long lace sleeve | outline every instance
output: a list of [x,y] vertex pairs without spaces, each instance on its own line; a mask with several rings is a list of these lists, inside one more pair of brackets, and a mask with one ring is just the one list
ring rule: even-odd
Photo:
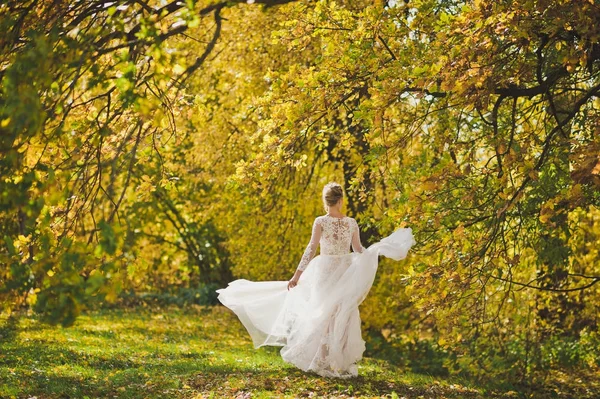
[[362,253],[365,249],[362,245],[360,239],[359,227],[355,219],[352,219],[353,228],[352,239],[351,244],[352,242],[352,248],[354,252]]
[[306,248],[299,264],[296,270],[304,271],[312,259],[315,255],[321,237],[322,229],[318,219],[315,219],[312,229],[312,233],[310,241]]

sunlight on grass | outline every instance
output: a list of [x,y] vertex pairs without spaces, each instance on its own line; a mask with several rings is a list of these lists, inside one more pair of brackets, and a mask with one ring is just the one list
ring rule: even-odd
[[[263,397],[437,397],[462,398],[490,397],[489,390],[471,387],[457,379],[445,380],[397,369],[383,360],[366,358],[359,364],[359,377],[351,380],[327,379],[298,370],[282,361],[277,346],[254,350],[243,327],[231,312],[221,306],[205,308],[147,310],[103,310],[82,315],[72,328],[51,327],[26,316],[15,322],[2,320],[0,366],[0,397],[25,397],[36,396],[45,398],[84,397],[154,398]],[[495,397],[513,397],[510,393],[495,393]]]

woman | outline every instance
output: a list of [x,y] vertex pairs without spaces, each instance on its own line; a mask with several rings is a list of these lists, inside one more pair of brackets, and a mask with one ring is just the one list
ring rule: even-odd
[[[361,334],[358,306],[364,299],[372,285],[378,263],[378,254],[397,260],[405,258],[414,241],[411,229],[401,229],[366,249],[361,244],[358,225],[354,219],[342,214],[343,198],[343,189],[338,183],[328,183],[323,190],[323,201],[327,214],[317,217],[313,223],[311,239],[301,259],[294,275],[290,281],[256,282],[237,280],[229,284],[227,288],[218,290],[218,299],[238,316],[252,337],[255,348],[265,345],[283,346],[280,352],[284,360],[305,371],[312,371],[322,376],[347,378],[358,375],[356,364],[362,357],[365,347]],[[320,255],[315,257],[316,249],[320,244]],[[354,252],[350,252],[351,245]]]

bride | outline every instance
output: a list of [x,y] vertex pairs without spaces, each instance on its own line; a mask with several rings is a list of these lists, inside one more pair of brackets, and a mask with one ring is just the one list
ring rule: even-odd
[[[312,371],[322,376],[347,378],[359,375],[356,364],[362,357],[365,347],[361,334],[361,322],[358,307],[366,296],[372,285],[378,265],[378,254],[397,260],[405,259],[410,248],[415,242],[410,228],[400,228],[387,237],[365,249],[361,244],[358,225],[355,219],[346,216],[342,213],[343,199],[343,189],[338,183],[328,183],[323,190],[323,201],[327,214],[314,219],[311,238],[290,282],[280,281],[254,282],[242,279],[231,282],[227,288],[217,290],[219,300],[236,314],[251,336],[255,348],[267,345],[282,346],[280,353],[284,360],[305,371]],[[315,256],[316,250],[320,244],[320,255]]]

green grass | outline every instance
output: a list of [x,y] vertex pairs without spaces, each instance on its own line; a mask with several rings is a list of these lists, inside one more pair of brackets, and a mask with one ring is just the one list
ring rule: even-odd
[[[276,346],[254,350],[244,329],[235,316],[222,306],[202,308],[149,310],[142,308],[127,310],[106,310],[91,312],[80,317],[74,326],[69,328],[52,327],[41,323],[30,317],[0,320],[0,398],[31,398],[191,398],[229,397],[248,398],[295,397],[484,398],[493,397],[539,397],[517,393],[512,387],[481,387],[456,379],[442,379],[401,370],[382,360],[366,358],[359,363],[359,377],[350,380],[328,379],[300,371],[282,361]],[[554,397],[571,397],[566,393]]]

